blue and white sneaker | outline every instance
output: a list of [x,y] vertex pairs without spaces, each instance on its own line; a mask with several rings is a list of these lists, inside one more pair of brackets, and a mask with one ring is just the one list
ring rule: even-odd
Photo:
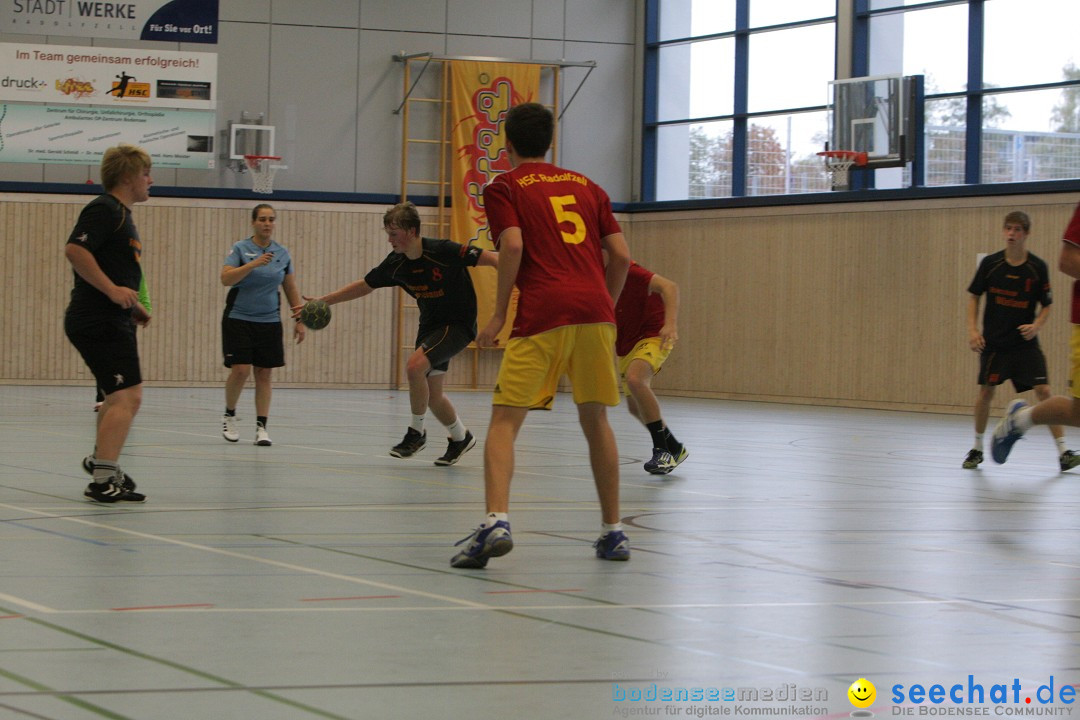
[[616,530],[605,533],[593,544],[596,551],[596,556],[602,559],[616,561],[625,561],[630,559],[630,550],[628,537],[622,531]]
[[683,445],[680,450],[677,454],[671,453],[673,461],[673,469],[679,465],[687,459],[689,455],[689,452],[685,445]]
[[508,522],[500,520],[488,527],[477,527],[471,535],[454,544],[457,546],[467,542],[466,547],[452,558],[450,563],[453,568],[468,568],[477,569],[485,567],[489,558],[504,556],[513,549],[513,543]]
[[653,454],[650,460],[643,464],[643,468],[649,473],[655,475],[664,475],[669,473],[675,468],[676,463],[673,457],[666,449],[660,448],[653,448]]
[[998,423],[994,429],[991,446],[991,453],[995,462],[1000,464],[1005,463],[1013,445],[1023,436],[1023,432],[1017,429],[1015,422],[1016,413],[1028,406],[1026,402],[1020,399],[1016,399],[1010,403],[1005,414]]

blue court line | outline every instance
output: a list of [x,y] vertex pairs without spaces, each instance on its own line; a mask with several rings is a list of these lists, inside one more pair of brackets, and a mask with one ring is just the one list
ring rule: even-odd
[[[104,547],[112,547],[113,543],[90,539],[57,531],[44,529],[23,523],[18,521],[6,520],[0,520],[0,523],[51,535]],[[136,552],[136,550],[129,548],[121,548],[129,552]]]

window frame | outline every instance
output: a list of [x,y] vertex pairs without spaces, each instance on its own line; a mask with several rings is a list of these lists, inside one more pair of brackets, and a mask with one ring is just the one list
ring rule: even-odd
[[[1080,189],[1080,178],[1068,179],[984,183],[982,179],[984,133],[983,122],[984,99],[988,95],[1080,87],[1080,79],[986,88],[983,83],[986,3],[994,0],[934,0],[913,5],[902,5],[870,10],[871,0],[837,0],[835,15],[755,28],[749,27],[750,0],[736,0],[735,30],[659,41],[660,0],[645,0],[645,17],[640,200],[636,205],[658,207],[672,205],[689,207],[803,203],[919,197],[964,196],[1074,191]],[[851,47],[851,76],[869,76],[869,30],[872,17],[960,5],[968,8],[967,48],[968,60],[966,89],[925,95],[926,102],[962,98],[966,105],[964,139],[965,154],[962,185],[924,186],[925,172],[913,172],[916,184],[908,188],[873,190],[873,173],[867,174],[866,181],[849,192],[747,195],[747,133],[752,120],[757,117],[827,110],[827,105],[773,109],[748,113],[748,76],[749,40],[751,35],[832,22],[839,36],[842,5],[850,5],[850,37],[837,43],[837,48],[846,43]],[[658,120],[659,49],[668,46],[720,38],[735,38],[734,107],[731,114]],[[732,195],[723,197],[657,201],[658,137],[660,128],[718,121],[732,121]],[[926,139],[924,130],[916,145],[921,148]],[[834,58],[834,76],[840,56],[838,51]]]

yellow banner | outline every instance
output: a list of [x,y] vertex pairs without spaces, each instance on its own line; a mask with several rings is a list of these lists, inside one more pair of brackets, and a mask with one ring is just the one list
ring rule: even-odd
[[[511,168],[505,149],[501,127],[505,113],[513,105],[536,100],[539,94],[540,69],[538,65],[468,61],[451,61],[452,98],[451,103],[453,161],[451,203],[451,239],[462,244],[472,244],[487,249],[494,249],[483,206],[482,188],[494,176]],[[492,315],[497,279],[495,270],[491,268],[471,268],[478,301],[478,323],[481,329]],[[498,338],[503,346],[513,323],[512,306],[506,324]]]

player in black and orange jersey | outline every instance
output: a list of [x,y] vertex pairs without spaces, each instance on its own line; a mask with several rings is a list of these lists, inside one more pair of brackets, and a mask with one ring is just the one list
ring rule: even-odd
[[[607,193],[586,177],[544,161],[555,133],[553,113],[537,103],[527,103],[510,108],[505,119],[506,149],[513,169],[498,176],[484,188],[484,205],[493,240],[500,253],[494,316],[477,336],[478,345],[491,346],[505,323],[512,289],[516,283],[519,291],[517,311],[494,391],[492,416],[485,446],[485,486],[486,514],[479,527],[458,544],[466,547],[451,559],[452,567],[483,568],[491,557],[503,556],[513,548],[507,511],[516,437],[529,409],[551,409],[561,374],[568,374],[586,440],[602,513],[602,535],[594,545],[598,558],[626,561],[631,552],[620,522],[618,448],[605,411],[619,402],[619,388],[614,366],[614,304],[622,289],[630,260],[626,241],[612,213]],[[609,258],[606,269],[601,251],[608,250]]]
[[[475,445],[475,438],[460,420],[452,403],[443,391],[444,378],[451,358],[465,348],[476,336],[477,301],[468,266],[497,266],[498,253],[449,241],[424,238],[420,235],[421,223],[418,211],[411,202],[403,202],[384,213],[384,225],[392,250],[383,261],[360,280],[318,298],[330,305],[366,296],[378,288],[398,286],[416,300],[420,315],[415,350],[408,359],[406,371],[409,384],[412,419],[403,440],[389,451],[393,457],[408,458],[426,447],[425,415],[429,408],[450,434],[446,453],[435,461],[436,466],[454,465],[461,456]],[[292,308],[297,318],[302,305]]]
[[119,457],[141,402],[142,382],[135,327],[150,322],[150,313],[139,301],[142,243],[131,215],[131,205],[148,200],[153,181],[150,175],[151,159],[143,148],[122,144],[105,150],[101,165],[101,182],[106,191],[83,208],[65,247],[65,256],[74,270],[74,284],[64,320],[65,333],[85,361],[106,397],[98,415],[95,449],[82,463],[94,478],[83,493],[90,500],[105,503],[146,501],[144,495],[135,491],[135,483],[119,468]]
[[[974,413],[976,442],[963,462],[963,468],[974,469],[983,461],[983,437],[996,387],[1010,379],[1018,393],[1033,389],[1040,401],[1050,397],[1045,357],[1036,337],[1049,315],[1052,300],[1048,269],[1044,261],[1025,248],[1031,225],[1027,213],[1015,211],[1007,215],[1002,226],[1006,248],[983,258],[969,287],[968,313],[969,348],[980,354],[979,389]],[[1052,425],[1050,431],[1056,441],[1060,470],[1068,470],[1080,464],[1080,456],[1067,449],[1061,425]],[[985,293],[986,299],[981,333],[977,323],[979,301]]]

